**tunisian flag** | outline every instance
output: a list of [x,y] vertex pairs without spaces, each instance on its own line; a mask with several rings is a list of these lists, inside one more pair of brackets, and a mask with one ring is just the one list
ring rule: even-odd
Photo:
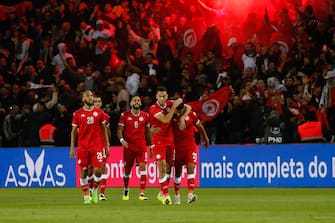
[[220,114],[223,109],[228,102],[231,97],[232,93],[232,87],[228,86],[226,87],[221,88],[209,97],[205,99],[200,101],[196,101],[187,103],[191,106],[193,111],[196,112],[202,121],[202,122],[206,122],[211,120],[213,119]]

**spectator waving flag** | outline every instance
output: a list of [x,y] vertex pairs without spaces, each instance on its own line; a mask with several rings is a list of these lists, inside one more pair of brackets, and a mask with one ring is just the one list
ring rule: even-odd
[[188,103],[191,107],[192,105],[192,110],[197,113],[200,118],[201,118],[202,122],[206,122],[211,120],[218,116],[226,105],[231,97],[232,93],[232,87],[228,86],[226,87],[221,88],[209,97],[203,100],[199,101],[190,102]]

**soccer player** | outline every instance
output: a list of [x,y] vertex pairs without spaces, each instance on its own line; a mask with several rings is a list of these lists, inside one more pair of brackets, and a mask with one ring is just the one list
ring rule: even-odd
[[[104,112],[100,109],[94,107],[93,98],[93,93],[90,91],[85,91],[82,95],[83,107],[74,112],[72,122],[70,154],[70,159],[74,159],[75,155],[75,143],[78,136],[77,149],[77,162],[81,169],[80,174],[80,182],[84,198],[84,204],[90,204],[88,180],[88,169],[91,164],[93,167],[93,174],[94,182],[93,184],[92,203],[98,203],[98,189],[101,178],[103,163],[104,148],[107,156],[109,156],[110,150],[107,129],[105,123]],[[105,142],[102,142],[101,137],[105,138]]]
[[186,113],[186,108],[183,103],[176,108],[175,115],[172,122],[174,141],[176,153],[175,154],[175,175],[174,179],[175,189],[175,199],[174,203],[179,204],[181,203],[179,187],[181,182],[181,176],[183,165],[186,165],[187,169],[188,195],[188,205],[195,201],[198,197],[194,194],[195,174],[195,169],[197,162],[198,155],[194,135],[194,126],[196,126],[199,132],[204,143],[203,145],[206,149],[209,144],[209,139],[206,132],[197,115],[195,112],[191,112],[184,118],[185,120],[186,127],[181,127],[179,123],[179,118]]
[[[182,99],[178,99],[174,101],[168,99],[168,95],[166,87],[159,86],[157,87],[156,98],[157,99],[156,103],[151,106],[149,111],[150,115],[151,128],[160,130],[152,132],[152,141],[153,145],[149,148],[151,149],[158,167],[159,175],[160,191],[158,195],[157,194],[157,199],[165,205],[168,204],[172,204],[170,196],[168,190],[168,180],[173,162],[174,162],[174,152],[175,154],[173,139],[173,134],[172,129],[171,120],[174,114],[176,107],[182,103]],[[185,127],[184,119],[180,118],[180,125]],[[191,110],[190,106],[187,106],[189,112]],[[187,115],[187,109],[186,112]]]
[[139,200],[148,200],[144,193],[145,191],[147,174],[146,167],[148,157],[147,148],[147,143],[151,146],[151,136],[149,118],[149,114],[145,112],[140,110],[141,104],[141,100],[139,96],[136,95],[131,98],[130,103],[130,110],[126,111],[121,114],[119,122],[117,131],[117,135],[123,147],[123,160],[125,173],[123,178],[124,184],[124,189],[123,193],[122,200],[129,200],[129,179],[132,167],[135,161],[138,163],[140,172],[140,191]]
[[[106,171],[106,162],[107,158],[105,150],[104,149],[103,158],[103,162],[101,180],[99,186],[100,189],[99,198],[100,201],[106,201],[107,199],[105,195],[105,191],[107,178]],[[93,168],[91,165],[88,171],[88,178],[89,190],[90,198],[92,198],[93,186],[93,180],[94,182],[93,175]],[[105,117],[108,136],[109,140],[111,137],[111,132],[109,126],[110,122],[110,118],[108,114],[104,112],[104,115]],[[95,107],[101,109],[102,107],[102,101],[101,97],[97,97],[97,96],[93,98],[94,106]],[[104,142],[105,139],[103,137],[99,137],[103,144]]]

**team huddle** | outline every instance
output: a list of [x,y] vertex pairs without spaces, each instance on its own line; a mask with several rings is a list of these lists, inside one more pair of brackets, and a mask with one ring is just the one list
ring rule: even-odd
[[[150,146],[150,157],[154,159],[158,168],[160,189],[157,198],[163,205],[168,205],[172,203],[168,185],[171,177],[171,168],[174,168],[174,204],[181,204],[180,188],[182,169],[186,164],[188,190],[187,203],[190,204],[196,201],[197,197],[194,192],[195,178],[195,169],[197,162],[197,149],[194,137],[194,126],[199,132],[205,149],[209,144],[209,140],[203,126],[196,113],[194,113],[189,105],[183,103],[182,99],[168,100],[168,95],[166,87],[158,87],[156,95],[157,101],[150,107],[149,114],[141,110],[141,100],[139,96],[133,96],[130,101],[130,110],[123,112],[120,117],[117,131],[117,135],[123,147],[123,154],[124,174],[123,178],[124,188],[122,196],[122,200],[130,200],[129,183],[131,170],[136,161],[140,171],[140,192],[138,198],[140,200],[149,200],[145,193],[147,173],[146,166],[148,159],[148,154],[147,147]],[[74,112],[72,123],[70,154],[72,160],[75,156],[75,144],[78,140],[76,153],[78,165],[81,167],[80,176],[80,184],[83,192],[84,200],[84,204],[98,203],[107,199],[104,193],[106,185],[106,181],[105,166],[107,157],[110,155],[110,147],[109,140],[110,136],[109,123],[109,116],[100,109],[101,105],[101,98],[93,96],[92,91],[85,91],[82,97],[83,107]]]

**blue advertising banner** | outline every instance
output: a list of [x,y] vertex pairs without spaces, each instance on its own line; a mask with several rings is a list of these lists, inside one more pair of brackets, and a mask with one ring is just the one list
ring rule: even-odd
[[27,149],[17,148],[0,148],[0,187],[8,188],[11,187],[75,187],[75,177],[76,165],[75,161],[69,159],[69,148],[31,148]]
[[[293,145],[261,145],[239,146],[226,145],[222,146],[211,146],[206,150],[199,148],[199,159],[198,173],[200,187],[335,187],[335,146],[332,144],[295,144]],[[76,187],[76,165],[75,161],[69,159],[69,148],[0,148],[0,187],[4,188],[15,187]]]
[[332,144],[292,144],[290,145],[263,145],[241,146],[210,146],[207,150],[199,149],[200,156],[199,169],[199,173],[200,187],[335,187],[335,146]]

